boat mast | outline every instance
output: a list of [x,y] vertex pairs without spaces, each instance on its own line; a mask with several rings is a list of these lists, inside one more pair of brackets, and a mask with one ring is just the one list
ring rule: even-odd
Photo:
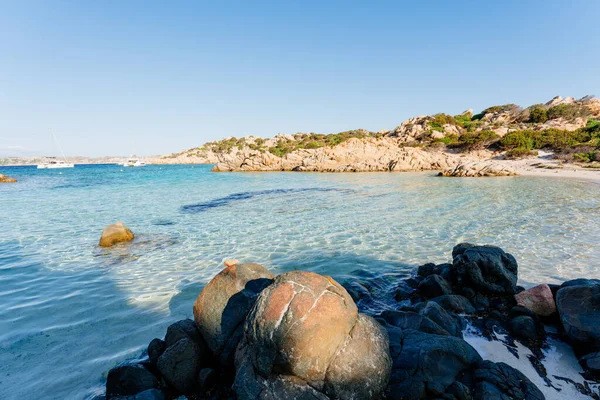
[[62,149],[59,142],[58,141],[54,134],[52,129],[50,129],[51,135],[54,142],[57,146],[58,147],[64,161],[66,162],[66,158]]

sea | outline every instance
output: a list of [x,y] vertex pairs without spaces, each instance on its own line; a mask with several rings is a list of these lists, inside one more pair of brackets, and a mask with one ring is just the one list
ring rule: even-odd
[[[519,265],[519,284],[527,288],[539,283],[557,283],[576,278],[600,278],[600,183],[591,181],[542,177],[440,178],[433,172],[397,173],[212,173],[210,165],[148,166],[133,169],[115,165],[78,165],[73,169],[39,170],[34,167],[0,167],[0,173],[16,178],[18,183],[0,184],[0,399],[94,399],[102,396],[108,370],[121,362],[142,358],[150,340],[163,336],[169,324],[184,318],[193,318],[192,304],[206,283],[221,270],[226,259],[260,263],[276,273],[301,269],[328,275],[340,281],[368,276],[391,279],[412,274],[420,263],[450,261],[453,246],[462,242],[497,245],[515,256]],[[489,342],[472,329],[465,336],[487,358],[520,367],[549,398],[590,398],[563,379],[542,380],[528,362],[527,348],[519,358],[501,339]],[[545,349],[545,369],[584,385],[580,367],[567,345],[557,342]],[[106,249],[97,246],[103,228],[120,220],[136,234],[135,242]]]

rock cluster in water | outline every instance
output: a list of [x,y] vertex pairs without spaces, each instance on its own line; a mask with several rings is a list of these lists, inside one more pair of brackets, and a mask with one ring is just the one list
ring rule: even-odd
[[[233,399],[438,399],[457,400],[480,399],[544,399],[544,395],[524,374],[508,365],[485,360],[462,338],[467,318],[476,322],[482,331],[503,329],[535,352],[546,340],[545,324],[554,324],[562,330],[565,340],[571,344],[589,377],[600,378],[600,281],[581,279],[557,285],[541,285],[525,290],[517,285],[518,266],[515,258],[498,247],[461,244],[452,249],[452,263],[421,265],[415,276],[398,282],[394,296],[398,302],[396,307],[370,316],[360,313],[357,307],[371,294],[360,284],[341,285],[331,278],[310,272],[294,271],[275,276],[261,265],[231,262],[206,285],[194,303],[194,319],[178,321],[169,327],[164,339],[154,339],[148,347],[148,359],[140,363],[120,365],[109,372],[106,385],[107,399],[169,399],[184,395],[188,398]],[[577,389],[593,397],[588,386]]]
[[12,183],[17,182],[17,180],[6,175],[0,174],[0,183]]
[[519,175],[511,169],[497,163],[490,161],[484,161],[482,162],[462,163],[452,168],[445,169],[438,174],[439,176],[452,177],[484,177],[507,176],[514,176]]
[[118,222],[111,225],[106,226],[103,231],[99,243],[99,245],[103,247],[108,247],[112,246],[117,243],[122,242],[132,241],[134,239],[134,235],[130,229],[124,226],[122,222]]

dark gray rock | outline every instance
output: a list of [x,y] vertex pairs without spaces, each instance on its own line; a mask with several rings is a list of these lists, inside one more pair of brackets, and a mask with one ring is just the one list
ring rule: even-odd
[[146,390],[158,388],[160,383],[155,376],[143,366],[138,364],[117,366],[109,371],[106,383],[106,397],[109,399],[119,396],[124,396],[135,395]]
[[171,325],[167,328],[167,332],[165,337],[165,341],[166,347],[169,347],[176,343],[183,338],[188,338],[200,346],[204,347],[206,346],[202,337],[194,321],[190,319],[185,319],[176,322]]
[[210,368],[204,368],[199,372],[198,379],[198,388],[203,392],[208,390],[216,384],[217,378],[217,373],[214,369]]
[[150,360],[153,364],[157,364],[158,359],[162,354],[166,348],[166,344],[163,340],[156,338],[149,343],[147,351]]
[[516,287],[518,266],[514,257],[496,246],[477,246],[470,244],[458,244],[453,250],[453,263],[456,282],[458,286],[464,286],[473,288],[478,293],[498,295],[513,295],[516,291]]
[[112,400],[166,400],[165,394],[161,390],[155,389],[150,389],[139,393],[135,395],[127,396],[123,396],[113,397]]
[[585,286],[596,285],[600,285],[600,280],[598,279],[592,279],[578,278],[580,279],[576,279],[568,281],[567,281],[560,285],[560,289],[561,288],[576,286]]
[[452,289],[450,284],[443,278],[439,275],[433,274],[426,277],[423,281],[419,283],[418,288],[421,295],[426,298],[433,298],[452,293]]
[[158,369],[169,386],[182,393],[187,393],[193,390],[196,385],[198,376],[202,363],[202,359],[205,354],[204,350],[188,337],[185,337],[166,349],[163,354],[159,357],[157,365]]
[[476,311],[472,304],[466,297],[459,295],[443,295],[430,300],[439,304],[443,308],[448,311],[458,314],[474,314]]
[[429,263],[422,265],[417,268],[417,274],[422,277],[424,278],[434,273],[434,270],[436,266],[434,263]]
[[545,398],[541,391],[523,374],[519,371],[502,362],[496,363],[489,361],[482,361],[477,367],[474,373],[475,385],[475,393],[474,398],[477,400],[491,400],[495,399],[502,400],[522,399],[527,400],[544,400]]
[[583,367],[591,374],[596,378],[600,378],[600,352],[595,352],[586,355],[580,358],[580,362]]
[[429,318],[413,311],[384,311],[380,316],[389,324],[404,330],[410,329],[420,331],[426,333],[431,333],[439,335],[452,335],[447,330],[440,326]]
[[415,306],[415,309],[419,314],[428,318],[454,336],[462,338],[462,324],[459,318],[454,315],[449,313],[438,304],[432,301],[428,301],[420,303]]
[[583,346],[588,351],[600,351],[600,285],[594,284],[588,284],[586,285],[569,285],[560,289],[557,294],[557,307],[559,315],[566,333],[574,345],[579,346]]
[[464,340],[450,336],[443,336],[424,333],[413,330],[403,330],[393,327],[388,327],[388,332],[390,339],[390,349],[393,361],[392,372],[387,399],[419,399],[441,397],[445,394],[449,387],[453,386],[459,376],[481,361],[479,354]]
[[458,400],[471,400],[472,398],[470,389],[465,385],[459,381],[455,381],[454,383],[447,388],[446,392],[453,397]]
[[537,323],[533,317],[524,315],[513,317],[509,322],[509,330],[515,337],[528,344],[545,340],[545,332],[542,325]]

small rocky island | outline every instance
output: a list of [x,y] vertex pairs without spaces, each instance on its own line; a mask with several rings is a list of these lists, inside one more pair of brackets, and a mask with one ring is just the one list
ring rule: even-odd
[[[543,392],[521,372],[505,363],[486,360],[464,339],[465,328],[469,323],[485,334],[502,331],[538,355],[550,334],[572,346],[590,382],[600,378],[600,280],[577,279],[558,285],[540,285],[527,290],[517,285],[518,264],[515,258],[498,247],[460,244],[453,248],[451,264],[422,264],[413,276],[398,281],[389,295],[393,302],[382,307],[372,288],[378,285],[367,278],[340,283],[329,277],[306,271],[292,271],[276,276],[261,265],[231,262],[205,286],[193,305],[194,320],[181,320],[169,326],[164,339],[155,338],[149,345],[146,360],[134,363],[124,363],[109,371],[106,383],[107,399],[292,399],[438,399],[457,400],[480,399],[545,399]],[[587,383],[572,383],[581,394],[599,399],[598,388]],[[536,372],[543,378],[548,373],[538,364]]]
[[0,183],[13,183],[17,182],[17,180],[6,175],[0,174]]

